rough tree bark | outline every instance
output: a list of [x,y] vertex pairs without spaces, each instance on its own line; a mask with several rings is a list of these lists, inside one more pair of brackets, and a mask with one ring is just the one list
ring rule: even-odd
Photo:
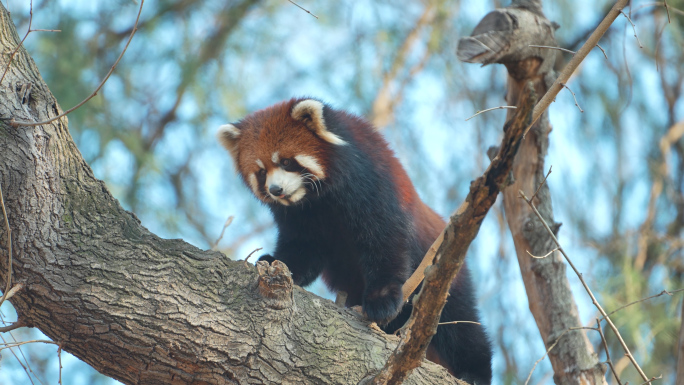
[[[95,369],[126,384],[223,384],[227,383],[318,384],[353,384],[381,368],[397,343],[397,338],[373,329],[355,313],[291,285],[285,266],[255,266],[229,260],[220,253],[200,250],[182,241],[161,239],[144,228],[134,214],[123,210],[82,158],[69,133],[66,118],[38,127],[12,127],[11,120],[42,121],[62,112],[27,52],[21,47],[0,87],[0,177],[12,230],[14,283],[25,285],[11,300],[22,322],[41,331]],[[446,384],[455,381],[443,368],[426,361],[407,378],[409,384]],[[12,52],[20,40],[5,8],[0,3],[0,52]],[[7,229],[0,225],[0,287],[4,288],[8,266]],[[0,69],[7,67],[9,55],[0,55]]]
[[[536,191],[546,172],[544,161],[548,146],[548,137],[551,129],[546,111],[528,133],[519,150],[513,166],[514,183],[503,191],[504,210],[513,238],[530,308],[546,347],[550,347],[564,331],[572,327],[581,327],[577,309],[566,275],[566,266],[559,252],[555,252],[543,259],[530,258],[527,251],[539,257],[554,249],[555,245],[541,223],[523,200],[519,198],[519,189],[531,196]],[[460,40],[458,55],[461,60],[485,64],[496,63],[504,64],[509,72],[506,100],[508,105],[519,105],[520,89],[531,80],[539,97],[544,95],[554,81],[553,66],[556,50],[530,47],[530,45],[557,46],[554,36],[555,25],[544,16],[539,0],[514,1],[509,8],[496,10],[488,14],[475,28],[471,36]],[[555,384],[605,384],[605,367],[598,363],[598,358],[583,330],[568,332],[548,355],[554,370]],[[557,232],[561,224],[554,222],[549,188],[544,183],[533,201],[547,222]],[[508,110],[507,120],[514,114],[516,110]]]

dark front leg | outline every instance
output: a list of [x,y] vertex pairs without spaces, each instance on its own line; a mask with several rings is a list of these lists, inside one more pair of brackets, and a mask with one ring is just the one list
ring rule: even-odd
[[366,254],[362,260],[365,282],[365,288],[363,296],[363,309],[369,319],[382,325],[389,322],[397,316],[403,307],[402,286],[410,275],[410,259],[407,253],[399,248],[394,248],[380,252]]
[[268,254],[260,256],[259,261],[266,261],[271,263],[275,260],[279,260],[287,265],[292,275],[293,280],[296,285],[302,286],[306,286],[313,282],[321,273],[324,267],[323,256],[317,246],[310,242],[298,240],[283,240],[279,238],[273,255]]

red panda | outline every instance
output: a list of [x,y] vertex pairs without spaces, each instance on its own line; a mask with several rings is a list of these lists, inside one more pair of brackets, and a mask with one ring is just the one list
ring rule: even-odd
[[[411,304],[403,304],[401,288],[445,226],[444,221],[420,199],[407,174],[381,135],[366,120],[333,108],[315,99],[292,99],[256,112],[235,123],[221,126],[217,133],[218,140],[229,152],[245,184],[271,210],[278,229],[275,251],[259,258],[269,262],[280,260],[288,266],[295,284],[306,287],[320,275],[331,290],[348,292],[347,306],[361,305],[368,318],[379,323],[386,332],[393,333],[405,323],[411,312]],[[491,380],[491,346],[483,327],[475,324],[440,325],[428,349],[427,358],[446,367],[453,375],[473,384],[489,384]],[[439,321],[479,321],[469,271],[464,266],[452,285],[449,298]]]

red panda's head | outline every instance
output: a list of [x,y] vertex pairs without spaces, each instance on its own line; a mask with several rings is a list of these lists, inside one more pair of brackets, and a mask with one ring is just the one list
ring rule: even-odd
[[293,99],[253,113],[237,123],[222,125],[216,134],[219,141],[230,153],[238,171],[255,196],[264,202],[291,205],[299,202],[310,193],[315,193],[322,187],[321,182],[327,178],[330,165],[329,153],[333,146],[343,146],[347,144],[342,138],[328,130],[324,117],[324,104],[314,99]]

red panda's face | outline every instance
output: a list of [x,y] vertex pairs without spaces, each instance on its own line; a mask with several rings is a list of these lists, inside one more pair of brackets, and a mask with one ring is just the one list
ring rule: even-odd
[[275,203],[285,205],[293,205],[304,201],[308,194],[318,194],[326,178],[329,165],[326,153],[331,146],[347,144],[341,138],[327,130],[323,117],[323,103],[309,99],[296,102],[292,101],[276,105],[254,113],[235,125],[229,124],[220,127],[217,135],[220,142],[231,154],[239,172],[256,197],[266,203]]

